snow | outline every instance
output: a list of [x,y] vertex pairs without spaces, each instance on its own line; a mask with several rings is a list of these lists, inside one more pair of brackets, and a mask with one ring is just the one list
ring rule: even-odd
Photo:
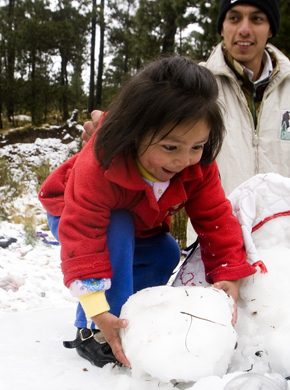
[[14,120],[25,121],[31,122],[29,121],[31,121],[31,117],[26,115],[16,115],[18,116],[14,116]]
[[[41,389],[78,390],[84,387],[103,390],[158,390],[187,389],[200,390],[279,389],[290,389],[284,378],[290,375],[290,303],[289,279],[290,269],[290,238],[289,217],[280,217],[268,222],[252,234],[257,249],[268,269],[268,274],[258,273],[242,281],[238,309],[238,321],[232,334],[237,333],[238,347],[233,351],[222,353],[221,349],[232,345],[234,340],[223,342],[225,336],[218,333],[222,327],[216,326],[210,332],[208,326],[214,325],[201,320],[203,326],[192,330],[192,337],[199,336],[200,354],[205,353],[208,363],[199,365],[198,370],[202,371],[215,356],[222,356],[220,360],[228,364],[217,372],[202,372],[200,378],[187,376],[191,370],[187,369],[179,378],[175,372],[183,360],[183,365],[190,364],[180,353],[182,347],[188,355],[185,343],[175,339],[167,341],[159,327],[157,338],[152,338],[150,355],[145,349],[146,365],[138,362],[140,371],[135,371],[138,343],[142,342],[146,330],[145,321],[163,322],[162,327],[173,330],[181,328],[177,316],[172,316],[170,321],[166,321],[166,307],[154,293],[154,289],[137,294],[130,299],[124,309],[134,313],[130,323],[132,334],[127,330],[128,343],[124,340],[125,349],[132,349],[132,370],[110,364],[101,369],[94,366],[78,356],[75,350],[65,349],[61,343],[65,340],[73,340],[75,336],[74,320],[77,301],[63,285],[59,257],[60,247],[43,241],[55,241],[48,231],[45,221],[46,216],[37,199],[36,180],[28,168],[32,165],[39,166],[48,158],[52,169],[77,150],[77,142],[63,144],[57,139],[38,140],[33,144],[8,145],[0,149],[0,156],[8,156],[11,163],[11,174],[22,178],[22,185],[26,188],[19,197],[6,199],[1,191],[1,206],[13,211],[6,221],[0,221],[0,236],[13,237],[18,240],[0,251],[0,389],[27,390]],[[37,236],[35,246],[29,246],[23,223],[14,224],[15,214],[22,216],[24,220],[33,215],[37,232],[48,234]],[[175,305],[180,304],[180,311],[196,313],[195,309],[201,306],[198,298],[188,307],[183,308],[184,300],[178,296],[181,291],[185,297],[184,289],[166,287],[170,292],[170,301]],[[190,351],[198,347],[188,336],[187,347]],[[223,293],[217,293],[222,302],[215,304],[215,308],[224,307]],[[221,315],[222,311],[211,309],[209,304],[207,310],[214,315]],[[192,288],[193,296],[203,287]],[[192,362],[192,376],[197,369]],[[228,313],[221,316],[228,321]],[[146,312],[140,310],[147,305]],[[209,287],[205,292],[213,292]],[[149,356],[157,356],[150,361]],[[143,294],[149,294],[145,300]],[[183,320],[190,316],[184,315]],[[161,351],[163,358],[159,358]]]

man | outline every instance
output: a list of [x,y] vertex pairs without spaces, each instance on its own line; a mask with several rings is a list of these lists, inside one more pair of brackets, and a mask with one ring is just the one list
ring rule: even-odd
[[220,98],[225,110],[224,119],[227,132],[221,152],[218,158],[218,164],[224,189],[227,195],[236,187],[258,173],[274,172],[290,178],[290,139],[283,129],[283,114],[290,109],[290,61],[277,48],[267,43],[268,39],[276,35],[279,28],[280,14],[278,0],[222,0],[218,17],[218,31],[224,39],[213,51],[209,59],[204,65],[214,73],[219,86]]

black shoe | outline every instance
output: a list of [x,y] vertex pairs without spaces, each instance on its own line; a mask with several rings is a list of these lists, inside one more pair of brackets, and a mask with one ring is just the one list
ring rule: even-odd
[[101,332],[98,330],[84,328],[80,328],[77,330],[76,339],[73,341],[64,341],[63,343],[64,347],[69,348],[76,348],[78,354],[85,359],[89,361],[94,365],[98,367],[102,367],[109,363],[119,363],[115,357],[112,352],[110,345],[106,342]]

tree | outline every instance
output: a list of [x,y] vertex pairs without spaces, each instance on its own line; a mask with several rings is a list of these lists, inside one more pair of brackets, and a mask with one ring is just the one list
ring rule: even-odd
[[159,11],[156,8],[156,2],[152,1],[144,0],[140,0],[138,9],[135,16],[137,29],[136,34],[137,39],[136,46],[136,68],[138,69],[146,63],[154,58],[156,58],[160,55],[161,51],[160,34],[161,19]]
[[[145,20],[148,34],[158,37],[157,41],[159,46],[159,53],[163,54],[176,52],[177,47],[176,42],[176,37],[178,30],[180,32],[190,24],[196,22],[197,18],[195,11],[197,0],[160,0],[152,1],[144,0],[140,2],[137,18],[143,24]],[[144,39],[144,34],[141,35]]]
[[22,5],[23,15],[18,30],[20,34],[19,39],[22,49],[18,61],[22,74],[27,76],[25,88],[26,97],[21,105],[30,111],[33,125],[39,125],[43,120],[48,110],[47,103],[47,97],[50,81],[49,76],[48,67],[51,62],[50,57],[48,53],[50,49],[49,36],[49,24],[51,16],[51,12],[49,8],[49,2],[40,0],[25,0]]
[[130,63],[133,56],[134,38],[134,32],[135,0],[128,0],[120,2],[119,0],[109,1],[108,3],[110,10],[110,20],[111,20],[108,39],[110,46],[110,53],[115,56],[111,65],[119,67],[121,72],[127,75],[131,68]]
[[76,59],[73,66],[73,70],[71,74],[71,79],[69,85],[68,91],[69,93],[70,104],[72,108],[79,108],[86,109],[87,107],[87,101],[88,101],[87,97],[84,92],[84,82],[82,76],[82,64],[83,66],[81,59]]
[[5,92],[5,96],[7,115],[9,122],[13,122],[14,108],[15,83],[14,76],[15,67],[16,37],[16,31],[15,4],[16,0],[9,0],[7,7],[3,7],[2,11],[3,19],[1,18],[4,23],[2,37],[2,44],[5,45],[6,74],[5,77],[6,84],[4,88]]
[[96,24],[97,20],[96,11],[96,0],[92,0],[92,6],[91,27],[91,35],[90,56],[90,77],[89,92],[88,113],[92,112],[95,106],[94,100],[95,94],[95,52],[96,30]]
[[198,2],[199,8],[199,13],[198,22],[199,26],[203,29],[203,33],[195,35],[195,48],[194,52],[197,58],[201,60],[206,60],[209,56],[212,50],[217,44],[221,39],[221,38],[217,32],[217,20],[220,4],[220,0],[213,0],[210,2],[205,2],[201,0]]
[[197,0],[140,0],[139,2],[132,0],[123,1],[121,5],[119,1],[110,0],[109,7],[111,11],[110,17],[114,24],[109,30],[109,42],[111,46],[110,54],[114,56],[110,65],[115,69],[115,73],[110,70],[111,81],[115,77],[114,86],[116,89],[120,87],[127,76],[133,74],[147,62],[157,57],[161,54],[172,53],[176,51],[175,38],[178,29],[185,28],[188,24],[196,21],[196,16],[190,9]]
[[[221,38],[217,32],[217,18],[220,4],[220,0],[213,0],[210,2],[206,2],[203,0],[197,0],[194,5],[195,21],[197,25],[197,28],[192,30],[186,37],[182,38],[182,41],[177,49],[178,53],[182,55],[188,55],[198,61],[202,60],[203,61],[207,59],[213,49],[221,39]],[[190,23],[194,23],[194,18],[191,16]],[[188,23],[187,17],[185,17],[185,23]],[[182,31],[182,26],[179,30]]]
[[99,55],[98,66],[97,86],[96,91],[96,108],[101,108],[102,100],[102,87],[103,79],[102,81],[103,76],[104,60],[104,51],[105,29],[105,20],[104,16],[105,12],[105,4],[104,0],[101,0],[100,7],[99,17],[100,33]]
[[162,54],[171,53],[175,53],[175,38],[178,29],[184,29],[187,25],[196,21],[196,17],[194,13],[190,12],[187,16],[185,16],[188,11],[190,6],[194,6],[197,1],[179,0],[158,0],[156,3],[160,13],[161,19],[162,48]]
[[137,47],[136,42],[135,15],[136,9],[135,4],[135,0],[128,0],[124,1],[116,0],[108,0],[108,20],[106,26],[107,36],[108,54],[112,56],[112,59],[108,68],[105,73],[105,78],[102,84],[102,88],[104,97],[102,100],[102,107],[106,106],[112,99],[115,94],[120,88],[126,78],[135,72],[136,48]]
[[277,36],[270,40],[270,42],[274,44],[276,46],[289,58],[290,58],[290,49],[289,34],[290,24],[289,20],[290,4],[290,0],[281,0],[280,3],[280,9],[281,17],[280,28],[278,33]]
[[54,23],[55,53],[59,55],[61,59],[61,68],[59,77],[60,85],[59,91],[62,110],[62,120],[64,121],[69,118],[69,81],[68,68],[69,64],[73,66],[77,62],[81,60],[82,64],[85,60],[84,56],[87,44],[86,36],[89,26],[89,16],[80,12],[80,10],[83,5],[87,5],[87,2],[78,2],[78,8],[74,8],[70,0],[59,0],[57,9],[53,13],[52,18]]

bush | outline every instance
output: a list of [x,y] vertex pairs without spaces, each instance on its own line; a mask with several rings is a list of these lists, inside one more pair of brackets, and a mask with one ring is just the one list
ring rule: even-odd
[[24,225],[24,230],[26,233],[25,240],[25,244],[28,245],[32,245],[33,247],[36,245],[37,239],[35,225],[33,217],[26,219]]
[[13,174],[11,170],[5,157],[1,158],[0,159],[0,191],[4,195],[6,200],[10,200],[21,195],[21,186],[22,178],[19,179],[19,182],[15,181],[13,177]]
[[41,186],[44,181],[48,176],[51,172],[50,165],[50,160],[48,159],[46,160],[44,160],[40,166],[36,167],[31,167],[32,172],[35,174],[37,181],[36,190],[38,194],[39,191]]

